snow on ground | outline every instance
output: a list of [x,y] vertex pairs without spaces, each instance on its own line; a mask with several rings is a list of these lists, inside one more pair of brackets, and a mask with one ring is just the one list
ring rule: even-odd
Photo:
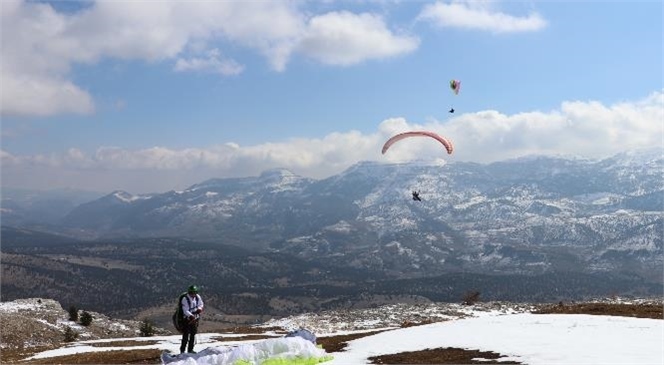
[[498,316],[485,316],[437,323],[385,332],[351,341],[346,351],[334,354],[334,360],[329,364],[366,364],[368,357],[386,354],[442,347],[455,347],[497,352],[511,357],[502,360],[513,360],[529,364],[664,364],[664,320],[588,315],[548,315],[524,313]]
[[0,312],[7,313],[16,313],[28,310],[33,310],[45,307],[42,303],[37,304],[29,300],[17,300],[10,302],[0,302]]
[[321,336],[333,335],[362,330],[369,330],[397,328],[406,323],[416,323],[448,320],[483,315],[487,312],[506,313],[526,312],[534,309],[534,305],[513,303],[493,302],[479,303],[471,307],[455,303],[397,304],[389,304],[374,308],[370,308],[347,310],[331,310],[320,313],[310,313],[270,320],[259,326],[264,327],[280,327],[290,331],[300,328],[305,328]]
[[[368,364],[368,357],[387,354],[444,347],[455,347],[497,352],[514,360],[529,364],[664,364],[664,320],[592,315],[532,314],[525,310],[486,310],[467,309],[450,320],[420,326],[401,328],[387,325],[388,331],[350,341],[345,351],[331,354],[333,359],[324,364]],[[220,342],[219,337],[237,337],[238,335],[211,333],[198,334],[196,349],[200,353],[186,356],[182,361],[173,361],[168,364],[199,364],[204,365],[225,364],[225,357],[218,355],[241,345],[249,345],[260,348],[262,340]],[[179,350],[180,336],[136,337],[135,341],[149,341],[143,346],[121,347],[92,347],[91,343],[112,341],[108,340],[81,341],[66,347],[37,354],[31,358],[50,357],[92,351],[140,349],[159,349],[176,354]],[[340,323],[336,327],[323,322],[319,328],[333,331],[325,335],[359,332],[350,330],[353,325]],[[280,325],[308,324],[314,328],[313,316],[300,316],[279,322]],[[281,336],[265,329],[267,335],[277,337]],[[313,330],[320,337],[324,334]]]

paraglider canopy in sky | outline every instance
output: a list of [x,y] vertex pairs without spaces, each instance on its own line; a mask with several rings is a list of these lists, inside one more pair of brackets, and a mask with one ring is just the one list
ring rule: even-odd
[[398,134],[392,137],[386,141],[382,149],[382,154],[385,154],[390,147],[395,143],[404,139],[412,137],[429,137],[434,139],[441,143],[446,149],[448,154],[452,154],[453,150],[453,146],[451,142],[447,139],[433,132],[425,131],[411,131]]
[[458,95],[460,91],[461,84],[460,80],[456,80],[454,79],[450,81],[450,89],[456,94],[454,95]]

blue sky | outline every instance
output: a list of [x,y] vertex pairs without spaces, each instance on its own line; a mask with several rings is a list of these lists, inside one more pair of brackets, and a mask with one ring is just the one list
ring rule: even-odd
[[[99,191],[122,190],[137,193],[181,189],[208,178],[255,175],[266,169],[284,167],[306,177],[325,178],[363,160],[403,162],[424,158],[485,162],[531,154],[560,154],[599,158],[630,148],[662,146],[664,122],[662,2],[425,1],[356,1],[253,1],[201,2],[155,1],[47,2],[3,1],[0,6],[2,39],[1,130],[2,186],[44,189],[67,187]],[[455,142],[455,154],[442,156],[440,146],[421,141],[406,143],[381,156],[381,144],[393,133],[424,129],[437,132]],[[452,78],[462,80],[462,91],[455,96],[447,85]]]

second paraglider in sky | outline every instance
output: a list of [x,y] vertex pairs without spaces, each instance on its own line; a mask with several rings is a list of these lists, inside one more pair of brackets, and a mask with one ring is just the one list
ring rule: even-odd
[[[452,79],[450,82],[450,89],[455,93],[453,94],[458,95],[460,91],[461,86],[461,82],[460,80]],[[454,113],[455,111],[454,107],[450,108],[449,113]]]
[[459,94],[461,86],[461,84],[460,80],[459,80],[454,79],[450,81],[450,87],[453,92],[457,95]]

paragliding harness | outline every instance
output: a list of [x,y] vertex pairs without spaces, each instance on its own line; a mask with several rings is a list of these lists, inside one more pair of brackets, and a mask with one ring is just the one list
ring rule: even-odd
[[172,317],[173,323],[174,326],[179,333],[183,333],[186,323],[186,321],[184,317],[184,313],[182,309],[182,299],[185,298],[187,299],[188,306],[191,306],[191,300],[185,291],[179,296],[177,304],[176,310]]

